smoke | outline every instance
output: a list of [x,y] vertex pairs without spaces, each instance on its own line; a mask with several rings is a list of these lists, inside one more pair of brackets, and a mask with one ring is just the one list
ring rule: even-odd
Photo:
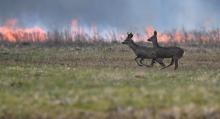
[[220,15],[219,0],[186,0],[182,1],[176,0],[0,0],[0,23],[2,23],[8,19],[18,19],[20,24],[24,26],[35,26],[33,25],[43,26],[49,29],[53,29],[62,28],[68,26],[73,19],[78,19],[81,24],[87,26],[95,24],[103,29],[107,28],[114,28],[118,29],[122,31],[144,31],[147,26],[152,26],[160,31],[168,30],[185,28],[187,30],[206,28],[215,28],[220,26],[220,21],[219,23]]

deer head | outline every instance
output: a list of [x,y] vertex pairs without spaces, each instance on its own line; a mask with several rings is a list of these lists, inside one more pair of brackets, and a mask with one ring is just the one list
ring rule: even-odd
[[128,44],[134,41],[132,40],[133,36],[133,33],[131,32],[126,34],[128,35],[127,38],[121,43],[124,44]]
[[147,40],[152,42],[154,42],[152,41],[156,39],[153,37],[157,37],[157,31],[154,31],[154,35]]

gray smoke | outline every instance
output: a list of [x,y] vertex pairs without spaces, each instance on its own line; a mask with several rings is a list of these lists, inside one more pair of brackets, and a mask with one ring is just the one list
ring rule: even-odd
[[194,29],[199,29],[203,27],[211,28],[215,28],[220,26],[220,6],[220,1],[218,0],[154,0],[0,0],[0,23],[2,23],[6,20],[12,18],[18,19],[21,24],[26,26],[39,25],[44,26],[49,29],[52,29],[64,27],[68,25],[72,19],[78,19],[82,25],[88,25],[95,24],[98,26],[103,28],[108,27],[118,28],[117,29],[125,31],[144,31],[146,26],[152,26],[160,31],[184,28],[189,30]]

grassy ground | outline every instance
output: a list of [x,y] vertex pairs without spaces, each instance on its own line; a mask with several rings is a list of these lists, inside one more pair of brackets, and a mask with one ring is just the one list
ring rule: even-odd
[[[91,118],[98,119],[107,118],[111,119],[138,118],[164,118],[171,119],[175,118],[180,119],[197,119],[211,118],[216,119],[220,118],[220,48],[184,47],[185,51],[184,57],[180,60],[180,68],[174,72],[173,67],[164,70],[160,70],[158,63],[154,68],[138,67],[134,61],[134,55],[129,48],[120,44],[112,44],[114,45],[79,47],[40,47],[34,46],[14,47],[9,47],[1,46],[0,57],[0,118],[9,119],[40,119],[52,119],[57,118],[61,119],[72,118],[81,119],[79,118],[87,119]],[[167,65],[170,60],[166,60]],[[146,62],[150,63],[150,59]]]

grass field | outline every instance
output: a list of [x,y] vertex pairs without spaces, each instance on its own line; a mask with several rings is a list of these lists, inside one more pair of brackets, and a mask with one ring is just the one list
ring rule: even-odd
[[[158,64],[152,68],[140,67],[135,64],[133,52],[126,46],[116,43],[114,44],[92,45],[80,47],[79,46],[57,47],[22,46],[0,46],[0,119],[82,119],[101,119],[105,118],[110,119],[165,119],[220,119],[220,47],[211,48],[199,47],[183,47],[185,51],[184,57],[180,61],[180,65],[178,70],[174,71],[172,67],[162,70]],[[167,65],[171,59],[165,59]],[[147,60],[148,65],[151,60]]]

